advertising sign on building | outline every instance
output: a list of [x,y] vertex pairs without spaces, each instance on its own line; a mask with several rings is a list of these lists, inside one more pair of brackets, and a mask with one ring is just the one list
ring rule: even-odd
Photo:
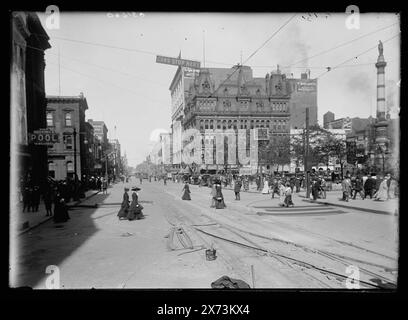
[[52,145],[59,142],[59,137],[58,133],[56,133],[48,129],[39,129],[41,130],[36,130],[31,133],[29,133],[29,140],[30,144],[39,145]]
[[177,58],[161,56],[158,55],[156,58],[156,63],[159,63],[173,65],[184,67],[192,68],[196,69],[200,69],[200,63],[199,61],[195,61]]
[[183,68],[183,76],[186,78],[195,78],[195,76],[197,76],[199,72],[200,71],[195,69],[189,68]]
[[298,82],[297,86],[297,90],[299,91],[308,92],[312,92],[316,91],[316,82],[311,82],[301,81],[303,82]]

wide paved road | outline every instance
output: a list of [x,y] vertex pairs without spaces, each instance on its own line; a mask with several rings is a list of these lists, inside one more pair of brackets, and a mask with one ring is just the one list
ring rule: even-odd
[[[67,223],[55,225],[51,220],[12,241],[19,247],[17,260],[11,262],[11,285],[45,288],[48,275],[45,268],[51,265],[59,267],[59,288],[210,288],[212,282],[224,275],[244,280],[253,288],[345,288],[350,266],[359,267],[360,288],[394,287],[396,283],[398,251],[397,217],[389,215],[381,215],[328,206],[306,203],[295,197],[295,208],[278,208],[278,199],[270,199],[270,195],[251,193],[241,193],[241,201],[235,201],[232,190],[224,190],[227,208],[220,210],[210,209],[210,189],[206,187],[191,186],[191,201],[181,201],[182,184],[155,182],[150,183],[144,180],[138,196],[144,207],[145,219],[136,221],[119,221],[117,215],[122,197],[124,184],[119,183],[110,188],[108,196],[99,194],[82,204],[99,204],[98,208],[80,207],[70,210],[71,219]],[[205,249],[212,246],[217,250],[217,260],[206,261]],[[139,181],[133,180],[128,186],[139,185]]]

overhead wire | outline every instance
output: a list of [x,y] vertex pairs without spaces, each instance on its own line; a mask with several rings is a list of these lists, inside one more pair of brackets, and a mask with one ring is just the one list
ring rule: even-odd
[[[88,41],[73,39],[63,38],[65,37],[52,36],[52,39],[56,39],[71,42],[79,43],[88,45],[97,46],[113,49],[122,50],[130,52],[136,52],[151,55],[157,56],[158,55],[163,55],[163,53],[156,52],[138,49],[133,48],[129,48],[118,46],[109,45],[101,43],[99,43]],[[220,62],[210,60],[206,60],[206,62],[210,62],[214,64],[225,65],[230,65],[230,63]],[[35,34],[39,36],[45,36],[40,34]],[[200,59],[192,59],[197,61]]]
[[400,23],[395,23],[390,25],[389,25],[373,31],[349,41],[343,43],[322,51],[311,56],[298,61],[286,66],[281,67],[284,68],[289,68],[301,62],[303,62],[312,59],[316,57],[332,51],[339,48],[354,42],[368,36],[389,28],[398,24]]
[[[109,85],[112,86],[114,86],[121,89],[126,90],[140,97],[144,98],[153,102],[162,104],[165,103],[167,104],[169,102],[160,101],[143,95],[139,93],[128,88],[123,87],[111,82],[102,80],[99,78],[92,76],[89,75],[67,67],[65,66],[61,66],[61,68],[65,69],[83,76],[90,78]],[[53,63],[55,62],[47,61],[54,65],[58,65],[58,63]]]
[[236,69],[223,81],[218,85],[217,89],[216,89],[211,93],[209,97],[212,97],[226,81],[228,81],[236,71],[242,67],[242,65],[249,61],[256,53],[260,50],[277,34],[292,20],[294,19],[297,14],[294,14],[268,38],[265,42],[250,55],[248,57],[238,68],[234,68]]
[[[377,48],[379,46],[377,45],[374,46],[362,52],[357,55],[353,56],[353,57],[348,59],[333,67],[327,67],[327,71],[326,71],[315,78],[315,79],[319,79],[320,78],[329,72],[340,67],[342,65],[359,57],[372,50]],[[399,36],[400,33],[399,33],[395,35],[394,36],[383,41],[383,43],[387,42]]]
[[[119,70],[114,69],[103,66],[93,63],[85,61],[80,59],[69,57],[66,55],[61,55],[54,53],[48,52],[46,53],[55,56],[60,56],[66,59],[79,62],[88,65],[96,67],[121,74],[144,81],[152,83],[159,86],[165,87],[169,87],[165,85],[164,84],[153,81],[149,79],[137,76],[131,73],[126,72]],[[43,51],[42,49],[34,47],[35,46],[26,45],[26,46],[35,50]]]

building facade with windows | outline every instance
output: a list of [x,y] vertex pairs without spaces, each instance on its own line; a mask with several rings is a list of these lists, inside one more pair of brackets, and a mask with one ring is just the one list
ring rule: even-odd
[[310,73],[306,72],[301,74],[300,78],[288,78],[291,93],[290,98],[289,104],[290,110],[290,125],[291,129],[300,129],[305,127],[306,121],[306,108],[309,108],[309,126],[318,125],[318,116],[317,93],[317,79],[310,79]]
[[108,129],[104,121],[96,121],[92,119],[88,119],[88,121],[92,126],[93,127],[95,136],[97,136],[101,144],[107,148],[108,148],[109,143],[108,136]]
[[[59,135],[59,142],[53,145],[48,147],[48,171],[50,176],[57,180],[71,179],[75,179],[75,160],[76,162],[76,172],[78,179],[81,179],[83,171],[85,174],[89,166],[86,161],[88,154],[90,142],[87,140],[89,128],[86,128],[85,119],[85,112],[88,108],[86,99],[81,92],[81,96],[47,96],[47,127]],[[76,132],[75,142],[74,139],[74,128]]]
[[323,115],[323,128],[328,129],[328,124],[333,121],[335,120],[335,114],[329,111],[327,112]]
[[[29,184],[42,187],[47,182],[47,147],[43,145],[34,145],[29,140],[29,135],[35,131],[46,128],[46,106],[44,76],[45,65],[44,52],[51,47],[49,43],[49,38],[36,13],[32,12],[13,12],[11,22],[11,38],[10,91],[10,109],[11,121],[10,132],[11,182],[21,188]],[[12,188],[12,193],[19,188]]]
[[[184,111],[183,130],[194,129],[198,130],[204,134],[207,129],[212,130],[245,129],[266,128],[269,136],[288,135],[290,130],[289,123],[290,116],[289,109],[290,92],[289,83],[285,75],[278,71],[267,74],[265,78],[254,78],[251,67],[237,65],[232,68],[201,68],[199,73],[195,78],[189,89]],[[215,141],[211,136],[204,136],[202,150],[195,150],[191,152],[203,152],[210,144],[214,145]],[[204,161],[197,165],[204,165]],[[210,164],[206,163],[207,169]]]
[[[171,125],[170,136],[172,140],[170,144],[171,150],[173,150],[173,143],[177,144],[174,147],[174,152],[171,151],[171,161],[175,167],[180,167],[182,155],[180,149],[177,143],[181,138],[183,133],[183,121],[185,114],[184,114],[186,103],[186,97],[188,94],[190,86],[194,81],[195,76],[200,72],[197,70],[179,66],[177,69],[169,88],[171,96]],[[181,58],[181,53],[178,57]]]

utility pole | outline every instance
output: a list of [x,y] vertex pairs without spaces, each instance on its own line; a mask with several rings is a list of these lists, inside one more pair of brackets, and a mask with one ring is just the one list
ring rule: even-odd
[[307,106],[306,111],[306,128],[305,145],[304,150],[305,148],[304,163],[304,170],[306,174],[306,198],[308,199],[310,196],[310,184],[309,165],[309,139],[309,109]]
[[77,200],[78,200],[77,194],[78,196],[77,183],[78,183],[77,176],[77,155],[76,138],[77,134],[75,126],[73,130],[74,144],[74,178],[75,190],[74,199]]

